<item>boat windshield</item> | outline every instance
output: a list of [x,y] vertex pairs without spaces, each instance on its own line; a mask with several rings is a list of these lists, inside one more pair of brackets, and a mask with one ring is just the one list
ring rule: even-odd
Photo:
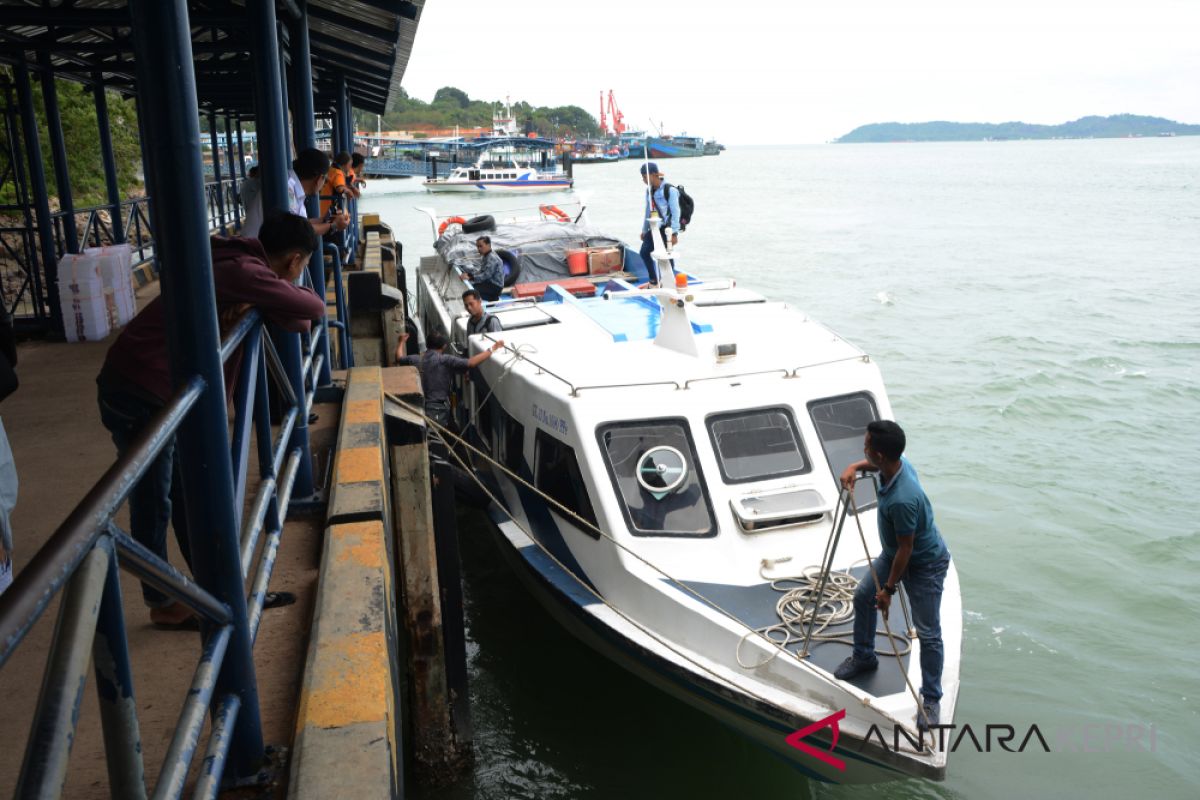
[[617,423],[601,427],[597,434],[611,478],[621,503],[624,517],[632,533],[645,536],[711,536],[716,534],[713,511],[686,421],[681,419],[660,419]]
[[[812,401],[808,405],[810,414],[836,482],[847,466],[863,458],[863,446],[867,425],[878,417],[873,399],[866,392]],[[859,480],[855,485],[855,502],[860,510],[874,505],[877,499],[874,480]]]
[[708,418],[707,424],[723,477],[727,483],[741,483],[801,474],[811,471],[811,467],[798,434],[790,410],[783,408],[767,408],[715,415]]

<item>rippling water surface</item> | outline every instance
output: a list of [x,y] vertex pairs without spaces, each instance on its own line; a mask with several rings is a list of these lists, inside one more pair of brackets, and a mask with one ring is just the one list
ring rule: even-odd
[[[1200,137],[1170,139],[734,148],[717,157],[660,162],[698,200],[695,222],[682,241],[687,265],[703,275],[725,276],[804,309],[871,353],[880,364],[895,410],[960,570],[965,610],[963,681],[957,723],[1038,726],[1055,752],[956,752],[944,784],[915,781],[867,788],[817,786],[705,716],[664,696],[579,643],[553,623],[499,562],[482,516],[462,515],[477,759],[473,772],[454,787],[426,793],[427,800],[509,798],[1178,797],[1200,797],[1200,522],[1194,509],[1200,466]],[[414,273],[419,256],[432,253],[430,228],[413,206],[466,215],[566,198],[426,196],[412,181],[373,181],[365,207],[383,214],[404,244],[404,264]],[[577,185],[594,223],[629,242],[637,239],[642,199],[636,163],[578,166]],[[1126,752],[1113,726],[1154,726],[1154,752]]]

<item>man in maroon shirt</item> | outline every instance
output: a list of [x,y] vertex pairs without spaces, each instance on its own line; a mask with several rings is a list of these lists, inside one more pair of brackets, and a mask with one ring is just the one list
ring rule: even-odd
[[[214,286],[218,317],[224,330],[252,305],[264,318],[291,332],[304,332],[325,313],[325,301],[309,289],[295,285],[316,246],[316,236],[306,218],[283,212],[270,212],[264,220],[257,239],[211,238]],[[103,424],[110,431],[119,455],[123,455],[152,417],[165,405],[172,393],[167,347],[165,310],[161,298],[156,298],[130,322],[109,350],[97,382],[99,407]],[[190,548],[173,440],[167,445],[129,496],[131,535],[166,561],[166,529],[172,521],[181,552],[190,563]],[[189,610],[143,582],[142,589],[152,623],[165,628],[189,627],[195,623]],[[225,397],[231,398],[240,360],[240,350],[225,363]]]

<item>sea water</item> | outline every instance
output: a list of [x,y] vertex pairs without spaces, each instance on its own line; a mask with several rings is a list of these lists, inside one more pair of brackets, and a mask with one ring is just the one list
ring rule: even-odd
[[[762,749],[641,681],[572,638],[535,604],[500,561],[481,514],[461,515],[476,757],[474,768],[452,787],[417,793],[427,798],[689,798],[1044,797],[1193,798],[1200,796],[1200,527],[1194,507],[1200,475],[1200,137],[1151,139],[732,148],[718,157],[662,161],[663,172],[697,199],[694,223],[681,239],[681,263],[704,276],[725,276],[804,310],[868,352],[877,361],[960,574],[965,613],[962,678],[956,722],[982,732],[987,725],[1012,724],[1019,740],[1035,724],[1051,749],[979,752],[969,741],[951,755],[945,783],[912,780],[876,787],[832,787],[812,783]],[[573,195],[427,196],[417,180],[371,181],[361,208],[381,213],[402,242],[411,284],[420,256],[432,253],[433,233],[415,205],[464,216],[569,200]],[[594,225],[636,244],[644,200],[637,161],[576,167],[577,190]]]

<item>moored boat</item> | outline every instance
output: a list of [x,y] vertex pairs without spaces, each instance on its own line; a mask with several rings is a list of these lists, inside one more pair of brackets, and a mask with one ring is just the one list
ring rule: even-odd
[[657,137],[647,137],[646,146],[650,158],[664,158],[697,157],[704,155],[704,140],[700,137],[676,136],[661,136]]
[[[640,676],[763,745],[812,778],[841,783],[863,783],[913,776],[941,779],[946,769],[946,750],[913,746],[917,708],[911,686],[920,685],[919,642],[910,640],[897,612],[891,623],[895,640],[881,639],[879,669],[848,682],[833,678],[833,670],[847,654],[848,622],[828,610],[829,624],[806,646],[803,627],[783,635],[776,609],[784,588],[814,584],[835,528],[847,522],[836,476],[859,456],[867,422],[892,415],[878,367],[864,352],[796,309],[734,284],[679,271],[664,289],[638,289],[647,276],[636,252],[588,224],[586,214],[546,213],[534,220],[502,220],[488,233],[510,272],[504,296],[486,309],[502,323],[503,334],[467,336],[460,294],[470,285],[461,269],[476,238],[449,224],[420,268],[417,291],[421,328],[446,334],[461,352],[472,355],[502,337],[506,346],[460,387],[458,424],[483,455],[477,462],[495,499],[490,510],[503,556],[554,617],[582,639]],[[941,725],[952,725],[959,683],[962,611],[957,572],[950,565],[941,607],[945,657]],[[843,584],[865,574],[860,563],[880,550],[874,513],[863,513],[866,551],[849,529],[833,554],[831,576]],[[853,499],[863,512],[874,508],[876,488],[862,480]],[[655,257],[669,256],[659,238]],[[437,232],[442,217],[427,210]]]
[[471,193],[485,191],[504,193],[558,191],[568,190],[573,187],[574,179],[561,172],[544,172],[529,164],[522,165],[514,158],[507,158],[497,161],[487,161],[487,151],[483,151],[475,165],[456,167],[445,177],[427,179],[423,184],[429,192],[466,192]]

